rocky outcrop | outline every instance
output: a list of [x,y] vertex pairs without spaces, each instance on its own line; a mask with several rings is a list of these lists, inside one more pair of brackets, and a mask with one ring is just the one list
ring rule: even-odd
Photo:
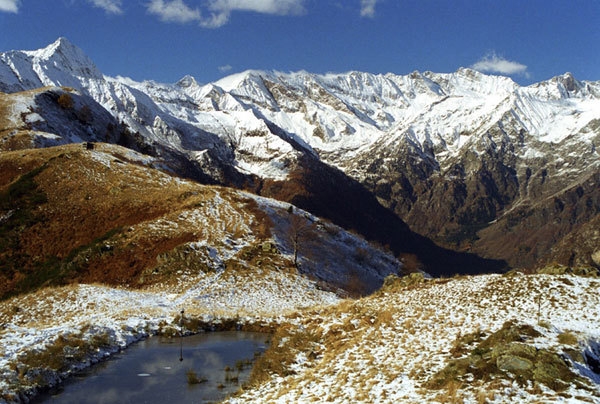
[[[481,341],[481,335],[473,335],[472,338],[479,339],[477,346],[469,352],[467,356],[457,359],[452,359],[445,368],[435,374],[428,382],[428,388],[442,388],[453,382],[457,382],[475,376],[478,380],[487,381],[498,378],[512,380],[521,385],[525,385],[529,383],[541,383],[553,390],[559,392],[568,388],[573,382],[584,383],[584,379],[574,371],[572,363],[558,353],[544,348],[538,349],[531,343],[533,338],[542,335],[531,326],[518,324],[513,321],[509,321],[500,329]],[[576,351],[581,358],[582,354],[576,350],[570,349],[573,355]],[[460,343],[454,350],[460,349]]]

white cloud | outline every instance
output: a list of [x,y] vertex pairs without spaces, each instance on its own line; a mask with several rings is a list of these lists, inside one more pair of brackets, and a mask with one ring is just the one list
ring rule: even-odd
[[235,11],[250,12],[278,15],[296,15],[301,14],[305,11],[304,6],[305,0],[207,0],[206,4],[204,9],[194,8],[190,7],[182,0],[151,0],[148,4],[147,8],[150,13],[156,15],[162,20],[168,22],[186,23],[191,22],[198,22],[201,26],[209,28],[216,28],[225,25],[229,20],[231,13]]
[[224,73],[229,71],[232,70],[232,66],[230,65],[225,65],[223,66],[219,66],[218,68],[220,72]]
[[122,4],[122,0],[87,0],[96,7],[104,9],[107,13],[118,14],[122,14],[123,12],[122,7],[121,9]]
[[0,0],[0,12],[9,12],[16,13],[18,12],[18,8],[20,4],[20,0]]
[[304,12],[304,0],[210,0],[208,5],[209,9],[217,12],[230,13],[233,11],[252,11],[260,13],[280,15],[296,15]]
[[155,14],[162,20],[166,22],[188,23],[189,22],[196,21],[200,22],[202,19],[199,9],[193,9],[189,7],[181,0],[164,1],[162,0],[151,0],[148,6],[148,10],[151,14]]
[[375,8],[378,1],[379,0],[362,0],[360,1],[361,5],[361,9],[360,13],[361,17],[366,17],[373,18],[375,15]]
[[490,73],[498,73],[508,75],[512,75],[516,74],[521,75],[528,76],[527,66],[517,62],[508,60],[491,52],[470,67],[481,72]]

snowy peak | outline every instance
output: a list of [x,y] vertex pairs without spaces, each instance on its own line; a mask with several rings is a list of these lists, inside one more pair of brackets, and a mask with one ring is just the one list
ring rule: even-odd
[[578,81],[571,73],[567,72],[565,74],[553,77],[549,80],[531,85],[529,88],[535,90],[539,96],[549,100],[557,100],[575,98],[600,99],[600,82]]
[[177,86],[183,89],[186,89],[192,87],[198,87],[199,85],[194,77],[190,75],[186,75],[177,82],[176,85]]
[[499,93],[506,93],[515,91],[520,86],[507,77],[501,76],[487,75],[472,69],[466,68],[461,68],[453,73],[437,73],[427,72],[423,75],[428,78],[438,85],[446,95],[463,96],[471,96],[475,95],[479,96],[496,95]]
[[556,87],[560,92],[563,98],[569,98],[574,97],[578,95],[583,95],[585,89],[585,85],[579,81],[575,79],[573,75],[569,72],[568,72],[560,76],[557,76],[551,79],[550,83],[556,86]]
[[54,85],[80,88],[84,87],[84,83],[93,80],[102,80],[103,76],[91,59],[79,48],[66,39],[62,37],[45,48],[33,51],[14,51],[5,53],[0,56],[0,90],[12,92],[43,86],[50,86]]
[[255,70],[247,70],[242,72],[229,75],[215,82],[214,84],[224,90],[224,91],[231,92],[236,90],[250,85],[253,83],[262,82],[262,77],[271,75],[265,71]]
[[[600,167],[600,82],[578,81],[570,72],[524,88],[507,77],[488,75],[465,67],[451,73],[415,72],[405,75],[357,72],[315,74],[303,71],[287,72],[247,70],[208,84],[199,84],[191,75],[171,84],[103,77],[91,60],[64,37],[38,51],[14,51],[0,54],[0,92],[14,92],[46,86],[69,86],[94,99],[131,130],[126,145],[178,162],[179,172],[202,181],[235,184],[283,181],[299,170],[305,155],[340,170],[369,189],[383,204],[420,233],[456,247],[476,235],[468,233],[486,227],[518,206],[529,206],[585,180]],[[516,245],[515,250],[528,252],[529,245]],[[477,248],[468,243],[459,248]],[[500,258],[515,256],[510,251]]]
[[[278,106],[266,83],[274,79],[273,75],[267,72],[255,70],[248,70],[240,73],[228,76],[214,83],[215,86],[228,93],[244,104],[249,103],[255,104],[260,107],[272,110],[279,110]],[[251,104],[246,107],[251,109]]]
[[103,76],[91,59],[79,48],[66,39],[61,37],[52,44],[45,48],[32,52],[26,52],[33,57],[33,61],[40,67],[40,77],[44,73],[47,78],[51,80],[57,78],[59,73],[70,74],[78,78],[85,79],[102,79]]

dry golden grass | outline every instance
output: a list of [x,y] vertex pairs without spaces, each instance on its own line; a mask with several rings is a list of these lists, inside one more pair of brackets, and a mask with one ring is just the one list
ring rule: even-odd
[[441,403],[448,404],[460,404],[464,403],[464,398],[463,398],[461,389],[463,386],[461,382],[456,381],[452,381],[446,386],[445,390],[442,394],[438,395]]
[[290,365],[294,362],[298,353],[303,352],[310,358],[319,355],[317,343],[320,338],[315,332],[289,324],[284,324],[278,328],[273,336],[268,350],[258,358],[252,370],[248,384],[251,386],[256,386],[268,380],[274,375],[285,376],[293,375]]
[[381,326],[392,327],[394,326],[396,319],[396,311],[392,308],[384,308],[377,313],[376,326],[381,327]]
[[[12,119],[13,115],[13,106],[15,102],[15,94],[7,94],[0,92],[0,138],[8,137],[9,134],[17,130],[23,130],[25,126],[23,122],[16,122]],[[11,150],[9,149],[3,149],[6,150]]]
[[4,133],[9,131],[11,126],[13,126],[11,121],[8,119],[11,114],[12,110],[12,104],[10,95],[2,92],[0,92],[0,135],[4,134]]
[[558,335],[558,342],[565,345],[577,346],[578,344],[578,340],[577,336],[573,333],[569,331],[567,331]]
[[[298,372],[275,383],[273,377],[257,389],[274,393],[275,397],[292,401],[310,402],[313,397],[310,393],[312,383],[326,393],[320,401],[406,402],[487,403],[502,400],[509,402],[519,389],[533,395],[542,402],[551,402],[561,395],[573,394],[564,386],[576,386],[579,382],[555,353],[542,349],[535,349],[535,375],[511,376],[498,369],[495,358],[486,355],[498,346],[508,346],[515,341],[523,345],[533,344],[540,328],[534,328],[535,310],[531,295],[557,289],[557,280],[538,276],[510,279],[506,277],[460,277],[459,278],[389,289],[362,299],[341,301],[339,305],[293,317],[305,329],[314,330],[317,339],[312,343],[321,350],[315,359],[303,364],[296,364]],[[529,320],[515,326],[501,325],[506,315],[505,306]],[[573,332],[565,332],[558,342],[568,345],[575,342]],[[558,281],[561,304],[576,298],[562,290]],[[407,395],[397,393],[398,383],[406,383]],[[559,372],[561,381],[553,380],[542,373],[556,374]],[[557,345],[557,350],[573,355],[566,347]],[[579,384],[579,391],[589,391],[588,387]],[[280,387],[286,391],[284,396],[278,394]],[[572,285],[562,282],[566,287],[575,288],[576,282]],[[489,312],[498,313],[495,321]],[[440,300],[449,306],[440,306]],[[514,305],[505,305],[509,300]]]
[[43,327],[47,325],[56,324],[57,317],[64,321],[70,320],[73,314],[67,310],[63,313],[56,311],[50,311],[46,308],[54,302],[60,302],[60,305],[54,305],[57,309],[69,307],[69,303],[74,303],[76,291],[78,286],[74,284],[61,287],[55,287],[45,288],[33,294],[27,294],[14,297],[0,302],[0,321],[4,323],[10,323],[23,326],[32,325],[39,327]]
[[65,371],[69,369],[70,364],[79,362],[84,359],[90,356],[100,348],[107,348],[114,344],[109,334],[103,333],[84,338],[82,333],[75,334],[61,334],[53,341],[46,345],[44,349],[28,351],[20,356],[18,361],[19,365],[18,369],[20,377],[24,378],[28,377],[28,369],[49,369],[57,371]]
[[[79,282],[140,287],[156,283],[173,283],[173,287],[177,286],[171,273],[152,272],[158,266],[157,257],[162,254],[169,254],[187,243],[201,240],[210,245],[219,246],[227,240],[255,239],[257,244],[271,237],[271,223],[255,201],[227,188],[206,186],[180,181],[128,158],[130,151],[113,145],[97,144],[94,151],[87,151],[79,143],[58,147],[7,152],[0,155],[0,193],[24,174],[39,168],[33,179],[37,192],[43,194],[45,200],[34,208],[33,214],[40,220],[19,230],[19,251],[10,251],[13,257],[22,257],[22,262],[13,267],[19,268],[12,276],[0,279],[0,296],[10,291],[33,275],[47,271],[46,280],[17,288],[23,292],[44,285]],[[288,268],[289,264],[278,255],[264,253],[259,246],[251,250],[256,252],[255,256],[244,257],[251,265],[272,269]],[[181,271],[189,270],[181,262]]]

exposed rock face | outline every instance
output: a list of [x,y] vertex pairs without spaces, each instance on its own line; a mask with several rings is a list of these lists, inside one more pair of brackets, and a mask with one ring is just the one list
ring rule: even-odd
[[496,362],[496,366],[501,370],[511,372],[519,372],[528,370],[533,368],[533,362],[528,359],[513,355],[502,355],[497,358]]
[[559,191],[552,196],[516,206],[479,233],[480,238],[474,245],[474,250],[485,255],[499,254],[505,256],[512,256],[511,263],[515,266],[529,267],[554,261],[571,266],[594,265],[591,259],[591,254],[598,245],[599,239],[595,231],[599,222],[598,212],[600,212],[600,190],[597,185],[600,177],[597,173],[572,188]]

